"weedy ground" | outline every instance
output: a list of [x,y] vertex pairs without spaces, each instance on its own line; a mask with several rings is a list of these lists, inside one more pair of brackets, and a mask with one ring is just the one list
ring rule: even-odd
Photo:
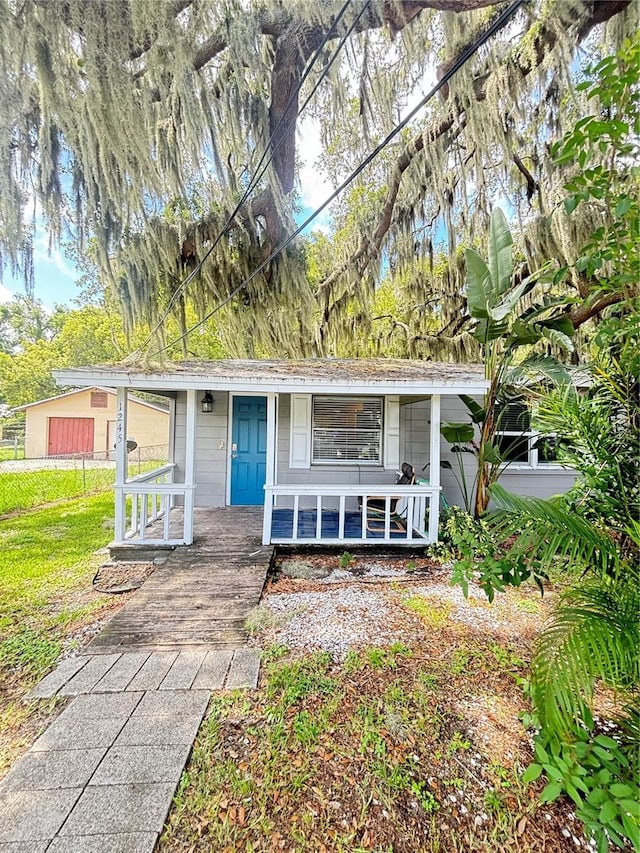
[[[423,574],[419,585],[399,582],[369,583],[389,605],[385,621],[394,623],[402,639],[383,646],[372,635],[370,645],[352,649],[338,660],[326,651],[288,648],[273,642],[283,625],[265,620],[260,638],[265,645],[260,688],[252,693],[215,695],[182,779],[159,848],[160,853],[184,851],[273,851],[333,853],[429,853],[514,851],[532,853],[588,849],[568,803],[538,804],[539,788],[522,784],[522,772],[531,759],[530,742],[518,716],[527,707],[526,682],[531,644],[546,608],[535,591],[519,591],[508,604],[514,620],[511,634],[476,628],[468,614],[458,619],[460,605],[424,591],[429,582]],[[320,590],[319,583],[288,580],[270,585],[266,597]],[[315,631],[312,608],[306,612],[309,647]],[[468,604],[482,613],[493,605]],[[298,607],[296,619],[306,618]]]

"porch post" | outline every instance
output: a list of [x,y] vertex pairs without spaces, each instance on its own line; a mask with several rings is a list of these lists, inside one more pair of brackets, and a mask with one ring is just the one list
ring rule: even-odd
[[116,397],[116,413],[115,458],[116,463],[115,474],[116,493],[115,508],[115,542],[123,542],[125,538],[126,526],[126,498],[123,487],[126,482],[128,473],[127,467],[127,416],[128,392],[126,387],[118,387]]
[[[440,410],[440,395],[434,393],[431,397],[430,436],[430,485],[439,489],[440,485],[440,423],[441,419]],[[440,496],[438,491],[431,496],[429,518],[429,541],[435,544],[438,540],[438,531]]]
[[184,524],[183,533],[185,544],[189,545],[193,544],[193,518],[195,491],[195,457],[196,435],[196,408],[197,402],[195,389],[187,390],[186,411],[186,436],[185,459],[185,485]]
[[176,419],[176,400],[173,398],[169,398],[169,424],[168,443],[167,456],[168,454],[167,463],[175,463],[175,441]]
[[277,465],[277,419],[276,414],[277,402],[275,393],[267,393],[266,455],[265,488],[263,511],[263,535],[262,540],[263,544],[269,544],[271,537],[271,531],[273,496],[269,487],[275,484]]

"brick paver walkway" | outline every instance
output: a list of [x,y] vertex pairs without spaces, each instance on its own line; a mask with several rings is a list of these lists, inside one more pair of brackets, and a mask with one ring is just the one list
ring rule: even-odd
[[67,660],[37,685],[27,698],[73,696],[72,701],[0,783],[0,853],[152,853],[212,692],[223,687],[254,688],[258,680],[259,656],[254,649],[235,650],[90,656]]
[[272,551],[260,545],[255,508],[225,508],[202,516],[199,539],[194,546],[177,550],[107,624],[81,656],[64,660],[26,696],[27,701],[69,696],[72,701],[0,783],[0,853],[152,853],[213,690],[257,687],[260,653],[243,645],[248,637],[243,624],[249,611],[259,602]]

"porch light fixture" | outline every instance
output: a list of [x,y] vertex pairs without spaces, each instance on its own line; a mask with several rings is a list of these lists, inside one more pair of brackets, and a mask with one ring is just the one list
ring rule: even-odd
[[211,413],[213,410],[213,398],[210,392],[208,390],[203,397],[201,401],[201,409],[203,413]]

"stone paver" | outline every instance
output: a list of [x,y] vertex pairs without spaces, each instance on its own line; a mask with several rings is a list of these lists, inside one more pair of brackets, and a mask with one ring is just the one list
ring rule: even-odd
[[108,671],[120,657],[120,654],[111,654],[109,655],[97,655],[90,658],[82,669],[66,684],[59,691],[60,695],[69,696],[76,696],[80,694],[89,692],[96,684]]
[[52,839],[58,831],[81,794],[83,789],[67,788],[57,790],[39,791],[36,797],[32,791],[13,791],[0,793],[0,843]]
[[96,684],[92,690],[96,692],[115,692],[125,690],[127,686],[138,672],[148,658],[150,653],[141,652],[124,653],[109,670]]
[[52,723],[34,744],[31,751],[63,751],[89,749],[102,747],[107,748],[114,742],[124,725],[126,717],[111,717],[97,720],[91,719],[79,719],[67,721],[67,718],[61,717]]
[[74,720],[87,719],[97,720],[112,717],[122,717],[124,722],[138,704],[144,694],[140,692],[122,692],[109,694],[88,694],[77,697],[72,704],[68,706],[58,719]]
[[80,788],[86,785],[103,758],[106,751],[105,747],[90,749],[77,749],[61,751],[31,751],[24,755],[0,783],[0,791],[41,790],[64,788]]
[[180,652],[167,674],[159,686],[159,690],[188,690],[191,686],[206,656],[206,651],[189,651],[187,652]]
[[183,715],[204,714],[209,700],[209,691],[162,691],[145,693],[142,699],[133,712],[132,717],[146,716]]
[[0,843],[0,853],[45,853],[49,847],[49,840],[39,840],[41,841],[21,842],[14,842]]
[[226,688],[231,689],[244,688],[255,689],[257,686],[260,664],[260,655],[258,651],[254,649],[239,649],[234,652],[233,659],[226,680]]
[[90,785],[120,785],[130,783],[178,782],[183,768],[190,752],[191,744],[149,746],[115,745],[110,749],[91,779]]
[[139,716],[129,719],[115,741],[116,746],[126,745],[139,746],[154,746],[166,744],[191,744],[195,738],[202,719],[202,714],[172,716]]
[[225,677],[229,668],[234,652],[230,650],[212,650],[207,653],[192,685],[193,689],[217,690],[222,688],[224,683]]
[[90,786],[84,790],[70,815],[59,833],[60,837],[106,834],[112,834],[115,827],[123,833],[134,832],[149,832],[160,833],[170,805],[175,787],[175,783],[160,783],[156,784],[131,784],[112,786]]
[[55,838],[47,849],[47,853],[152,853],[157,839],[157,833],[117,833],[75,837]]
[[25,695],[25,700],[45,698],[51,698],[71,679],[84,667],[87,662],[87,658],[68,658],[60,662],[56,668],[46,676],[31,690]]
[[129,684],[127,689],[147,691],[156,690],[160,685],[177,657],[178,652],[153,652]]

